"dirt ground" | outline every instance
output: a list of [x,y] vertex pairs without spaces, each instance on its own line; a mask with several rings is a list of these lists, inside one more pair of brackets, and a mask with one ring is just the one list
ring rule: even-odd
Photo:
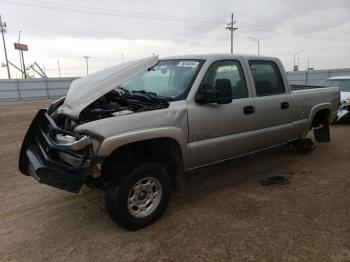
[[[342,125],[332,126],[332,144],[316,144],[316,150],[306,155],[299,155],[286,148],[277,149],[204,169],[187,177],[188,190],[183,194],[174,195],[167,211],[158,222],[137,232],[130,232],[122,229],[109,219],[104,208],[104,195],[102,191],[84,188],[79,194],[72,194],[38,183],[32,178],[21,175],[17,168],[18,154],[24,134],[37,110],[48,105],[48,100],[16,103],[0,103],[0,261],[177,261],[350,261],[350,126]],[[271,186],[261,186],[259,181],[274,175],[289,176],[290,184]]]

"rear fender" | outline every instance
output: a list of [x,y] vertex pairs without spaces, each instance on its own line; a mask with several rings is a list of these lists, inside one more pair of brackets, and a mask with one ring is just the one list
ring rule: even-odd
[[[326,103],[315,106],[312,110],[310,118],[310,124],[309,129],[314,128],[314,136],[316,141],[321,143],[325,143],[330,142],[330,131],[329,126],[331,114],[331,104],[329,103]],[[319,125],[320,126],[315,126],[315,120],[317,125]]]
[[311,110],[309,118],[309,130],[312,129],[313,126],[312,126],[314,118],[315,118],[316,114],[322,110],[329,110],[327,111],[331,112],[331,103],[321,103],[323,104],[319,104],[313,107]]
[[321,128],[315,128],[314,131],[314,136],[316,141],[322,143],[326,143],[330,142],[330,134],[329,125],[329,121],[327,120],[322,126]]

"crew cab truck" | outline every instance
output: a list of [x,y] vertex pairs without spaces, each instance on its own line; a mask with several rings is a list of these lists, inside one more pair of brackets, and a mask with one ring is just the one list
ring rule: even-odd
[[184,173],[194,169],[289,143],[302,147],[305,137],[312,128],[317,142],[330,142],[329,125],[337,116],[340,96],[339,88],[327,87],[292,91],[281,63],[277,58],[256,56],[210,54],[206,55],[180,56],[161,59],[155,56],[118,65],[80,79],[73,81],[67,95],[37,113],[25,136],[19,157],[19,169],[25,175],[35,177],[39,182],[72,192],[79,192],[83,185],[104,187],[106,191],[106,208],[111,218],[126,229],[135,230],[146,226],[157,220],[166,209],[173,190],[181,187]]

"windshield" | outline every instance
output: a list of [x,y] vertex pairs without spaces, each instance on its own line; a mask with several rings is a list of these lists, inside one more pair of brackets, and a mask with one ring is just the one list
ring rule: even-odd
[[321,86],[332,86],[339,87],[339,89],[343,92],[350,92],[350,79],[330,79],[320,82]]
[[120,87],[129,91],[143,91],[153,93],[158,96],[167,98],[170,100],[181,100],[186,98],[190,88],[195,78],[203,63],[203,60],[197,60],[188,59],[184,60],[162,60],[155,66],[149,70],[134,78],[125,83]]

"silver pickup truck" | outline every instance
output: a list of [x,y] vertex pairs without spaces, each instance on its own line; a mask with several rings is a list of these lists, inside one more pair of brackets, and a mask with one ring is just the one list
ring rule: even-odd
[[157,220],[166,208],[173,190],[181,187],[184,173],[194,169],[289,143],[295,145],[302,151],[307,151],[305,137],[312,128],[317,142],[330,142],[329,124],[336,118],[339,106],[340,93],[338,88],[328,87],[292,91],[281,63],[278,59],[269,57],[213,54],[209,55],[179,56],[161,59],[155,56],[122,64],[74,81],[65,97],[51,104],[50,108],[40,110],[35,117],[24,139],[19,158],[19,169],[24,174],[36,178],[39,182],[72,192],[79,192],[82,186],[101,187],[106,190],[106,208],[110,216],[115,222],[128,229],[135,230],[146,226]]

